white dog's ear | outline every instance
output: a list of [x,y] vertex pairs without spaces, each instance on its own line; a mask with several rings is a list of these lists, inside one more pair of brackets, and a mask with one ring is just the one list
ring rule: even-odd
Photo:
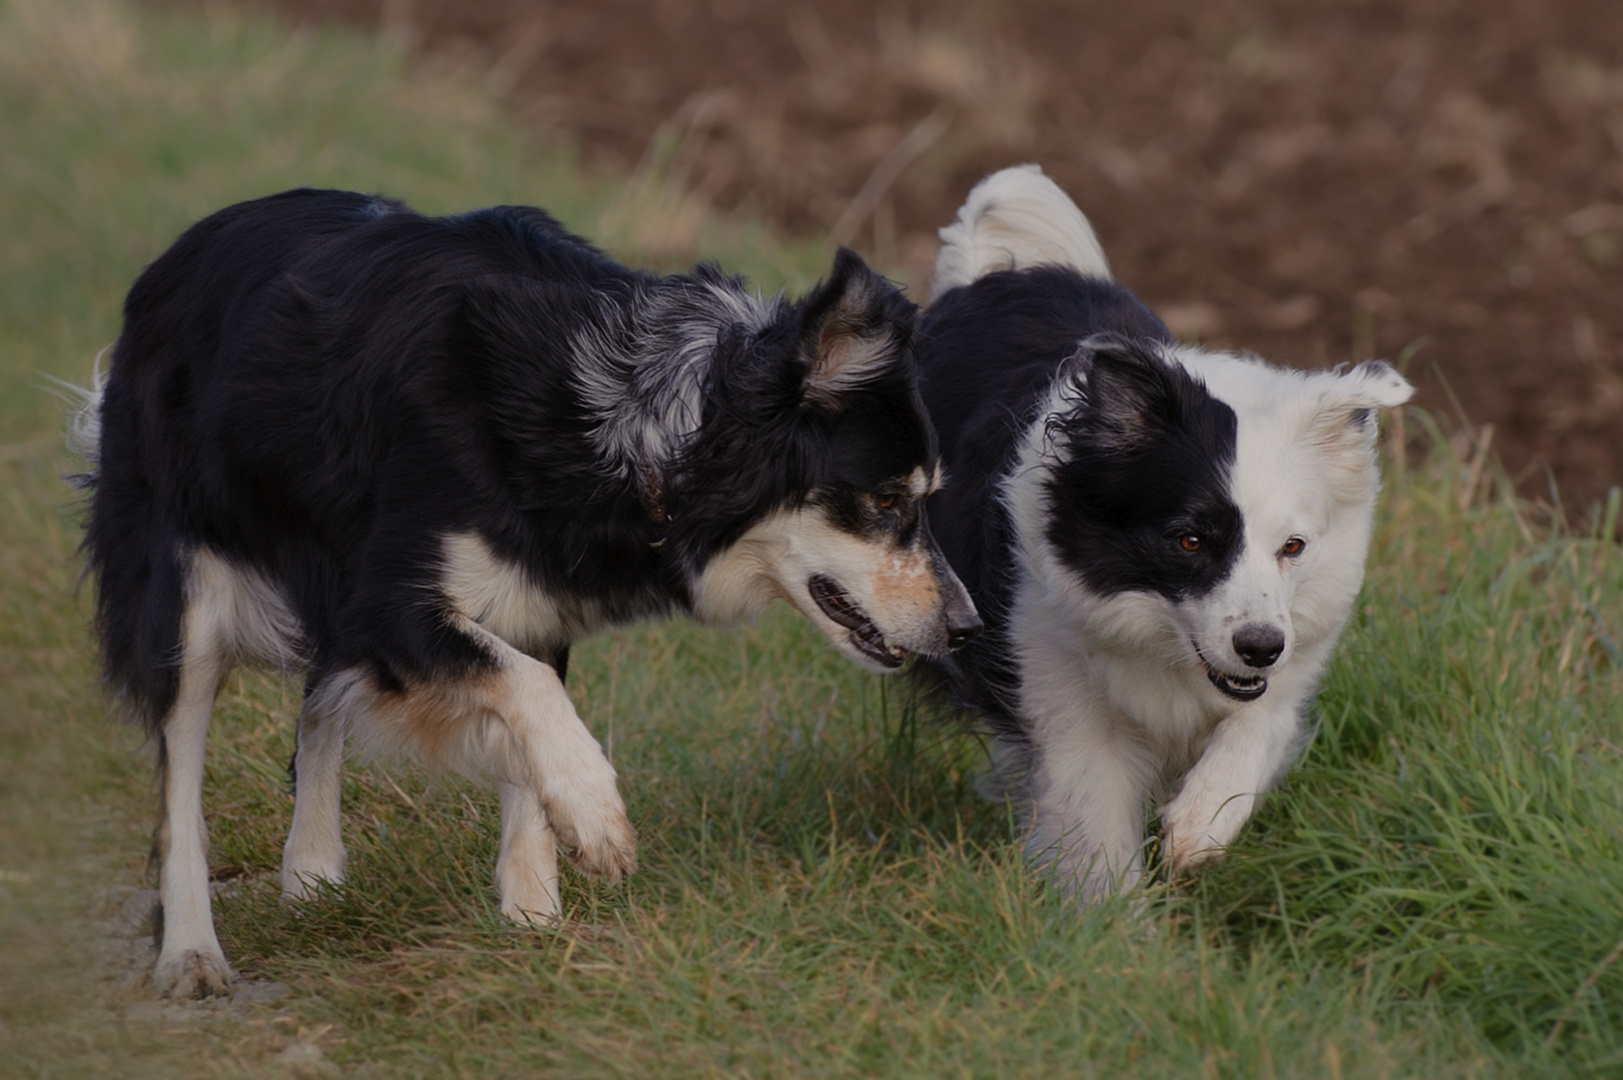
[[1387,362],[1375,360],[1361,363],[1349,370],[1331,376],[1320,397],[1309,427],[1309,440],[1336,454],[1354,453],[1363,460],[1373,446],[1377,427],[1376,414],[1379,409],[1396,407],[1409,400],[1414,392],[1413,386]]
[[802,347],[811,365],[805,381],[806,400],[828,407],[837,407],[844,392],[903,372],[918,309],[896,286],[872,270],[854,251],[841,247],[829,277],[806,298],[803,307],[801,333]]

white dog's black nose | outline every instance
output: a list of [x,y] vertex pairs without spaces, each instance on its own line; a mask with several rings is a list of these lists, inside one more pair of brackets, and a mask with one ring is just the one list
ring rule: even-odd
[[1233,644],[1236,654],[1248,665],[1254,668],[1264,668],[1273,664],[1283,652],[1285,641],[1284,631],[1272,625],[1252,623],[1241,627],[1233,636]]

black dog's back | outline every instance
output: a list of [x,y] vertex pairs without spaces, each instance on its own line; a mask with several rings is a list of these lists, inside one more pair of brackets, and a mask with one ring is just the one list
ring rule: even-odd
[[[363,550],[432,539],[424,530],[402,530],[398,541],[378,526],[387,514],[432,505],[452,519],[476,487],[503,484],[484,448],[468,445],[471,431],[499,440],[501,425],[468,416],[485,382],[500,378],[500,364],[480,364],[470,320],[503,318],[501,292],[539,291],[556,330],[578,322],[600,291],[627,293],[636,279],[537,209],[500,207],[445,219],[426,219],[389,200],[346,192],[300,189],[226,208],[193,226],[140,276],[126,300],[123,327],[102,396],[97,466],[85,544],[98,585],[97,610],[107,680],[146,723],[155,724],[176,698],[187,554],[204,543],[227,559],[262,570],[284,593],[302,625],[302,649],[320,658],[342,613],[368,603],[368,582],[351,575]],[[438,553],[412,548],[375,561],[407,567],[432,561]],[[568,334],[535,332],[518,340],[561,348]],[[544,372],[546,356],[533,356],[525,371]],[[427,664],[427,644],[404,648]]]

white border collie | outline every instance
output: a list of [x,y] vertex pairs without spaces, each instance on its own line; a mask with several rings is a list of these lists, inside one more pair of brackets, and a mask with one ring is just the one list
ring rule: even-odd
[[1004,789],[1030,807],[1029,853],[1069,890],[1089,900],[1135,883],[1143,873],[1146,820],[1155,800],[1174,872],[1218,857],[1289,763],[1302,738],[1309,703],[1361,585],[1378,485],[1375,412],[1407,401],[1412,387],[1384,361],[1314,374],[1282,369],[1253,358],[1181,345],[1131,292],[1114,283],[1093,231],[1071,200],[1034,165],[996,172],[976,187],[942,239],[932,304],[919,324],[921,386],[938,432],[948,483],[930,503],[937,534],[987,622],[987,633],[961,653],[930,664],[947,695],[991,726]]
[[569,643],[602,626],[677,612],[725,624],[786,598],[856,662],[885,672],[911,653],[942,655],[981,628],[973,606],[931,538],[923,503],[939,483],[935,437],[916,389],[913,305],[849,251],[839,252],[830,278],[799,303],[762,299],[713,268],[661,279],[616,265],[540,210],[509,206],[432,220],[387,200],[343,192],[300,190],[223,209],[186,232],[132,287],[109,375],[79,423],[94,470],[86,540],[107,681],[158,738],[163,810],[155,841],[164,917],[156,986],[179,997],[223,992],[231,978],[211,920],[202,793],[205,738],[214,695],[233,665],[258,662],[307,672],[295,762],[295,809],[281,877],[293,899],[345,874],[338,799],[346,732],[364,746],[498,781],[503,826],[497,874],[503,912],[520,921],[557,918],[559,845],[586,871],[614,880],[635,867],[635,838],[609,765],[563,687]]

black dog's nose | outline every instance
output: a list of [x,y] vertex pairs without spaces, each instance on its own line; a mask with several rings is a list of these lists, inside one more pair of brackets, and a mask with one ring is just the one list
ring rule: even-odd
[[982,632],[984,625],[977,613],[970,612],[966,621],[958,622],[949,622],[947,629],[947,644],[950,649],[957,649],[975,638]]
[[934,551],[932,559],[942,592],[942,619],[944,624],[946,645],[949,650],[957,649],[979,635],[984,627],[975,605],[961,581],[948,565],[939,551]]
[[1245,663],[1254,668],[1264,668],[1273,664],[1283,652],[1285,641],[1284,633],[1277,627],[1264,624],[1247,624],[1236,632],[1233,639],[1233,645],[1236,653]]

